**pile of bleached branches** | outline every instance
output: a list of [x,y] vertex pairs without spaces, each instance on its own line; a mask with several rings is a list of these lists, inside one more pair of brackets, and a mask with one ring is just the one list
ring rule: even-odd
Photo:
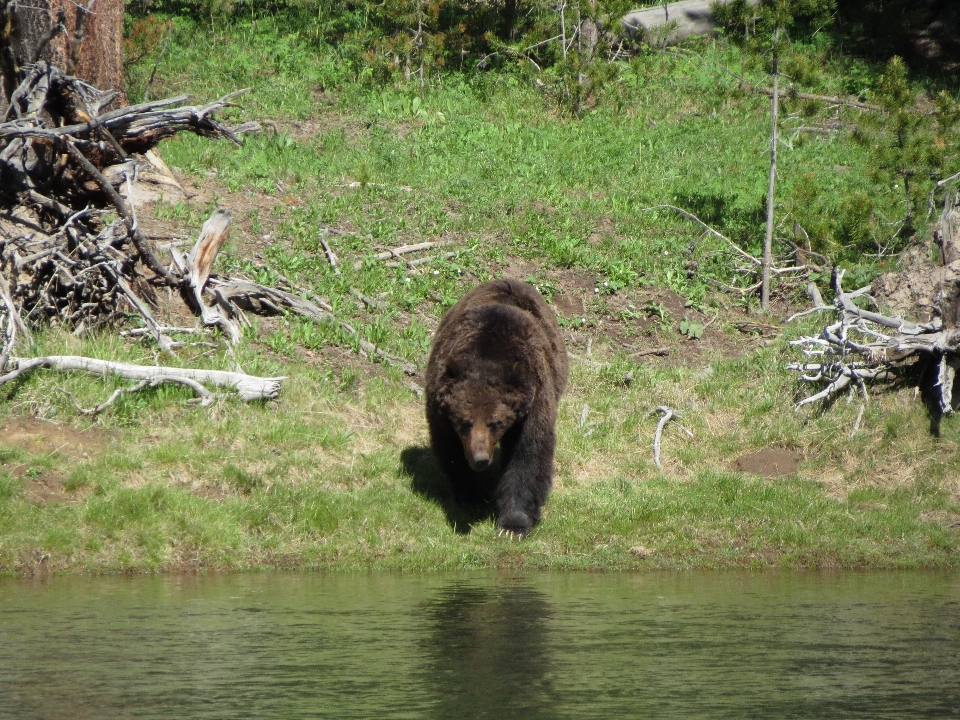
[[[137,184],[148,175],[154,183],[178,184],[153,150],[162,139],[183,131],[242,144],[239,135],[260,129],[254,122],[230,129],[213,116],[231,105],[238,92],[203,106],[186,105],[187,95],[103,112],[116,93],[102,92],[41,60],[25,68],[0,125],[0,386],[40,368],[119,376],[136,382],[93,410],[100,411],[120,394],[171,381],[191,387],[204,403],[213,396],[200,382],[236,390],[244,400],[274,398],[279,392],[281,378],[260,378],[236,372],[146,367],[79,357],[17,357],[17,351],[31,342],[29,327],[42,321],[78,332],[115,323],[131,314],[140,316],[143,326],[125,334],[152,336],[165,353],[186,343],[175,342],[169,334],[197,329],[164,327],[155,318],[157,288],[171,288],[209,326],[219,326],[230,343],[238,342],[247,312],[270,314],[290,312],[316,320],[331,319],[330,308],[317,298],[308,300],[290,290],[266,287],[242,278],[221,277],[212,272],[214,261],[229,231],[230,212],[218,209],[207,222],[189,256],[171,247],[167,263],[139,227],[136,208]],[[368,353],[380,353],[372,344],[360,343]]]
[[803,337],[790,343],[799,347],[807,358],[805,362],[788,364],[788,368],[799,372],[804,381],[824,385],[819,391],[797,402],[797,408],[832,397],[846,390],[858,390],[865,404],[868,398],[867,385],[874,381],[888,381],[900,376],[905,367],[934,362],[938,368],[937,390],[941,412],[948,415],[960,405],[960,397],[954,397],[954,381],[960,362],[960,241],[960,215],[956,208],[958,196],[951,192],[947,197],[935,236],[940,246],[942,267],[936,270],[939,292],[935,309],[937,314],[930,321],[917,323],[859,307],[855,302],[858,298],[869,299],[870,286],[846,293],[842,288],[843,270],[835,270],[832,282],[835,298],[833,307],[821,304],[790,319],[816,312],[831,312],[835,319],[816,337]]

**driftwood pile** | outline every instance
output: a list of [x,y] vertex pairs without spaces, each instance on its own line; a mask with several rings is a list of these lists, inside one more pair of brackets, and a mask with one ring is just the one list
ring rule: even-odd
[[[31,343],[29,326],[44,322],[66,328],[77,334],[138,315],[144,325],[123,334],[152,336],[163,351],[170,353],[186,343],[173,341],[171,333],[198,332],[192,328],[168,328],[156,321],[157,288],[170,288],[209,326],[219,326],[231,345],[239,340],[247,311],[270,315],[288,311],[316,320],[331,319],[330,308],[317,298],[307,300],[291,291],[266,287],[242,278],[219,277],[211,269],[230,228],[230,212],[220,209],[207,221],[192,252],[188,256],[171,247],[165,263],[158,248],[143,234],[137,219],[138,190],[148,181],[155,186],[179,186],[153,148],[163,139],[184,131],[241,144],[240,134],[260,130],[254,122],[231,128],[215,118],[243,90],[202,106],[187,105],[188,95],[103,112],[116,94],[98,90],[42,60],[24,68],[0,124],[0,386],[41,367],[118,376],[138,382],[89,412],[102,410],[120,394],[169,381],[192,387],[204,404],[214,397],[200,382],[233,389],[245,400],[276,398],[282,378],[259,378],[236,372],[146,367],[67,356],[23,358],[16,355]],[[379,353],[373,345],[363,350]]]
[[[843,271],[835,269],[832,282],[835,299],[831,307],[815,299],[816,307],[794,316],[790,320],[813,313],[830,312],[836,319],[817,336],[806,336],[792,342],[807,358],[805,362],[788,364],[788,368],[799,372],[804,381],[824,385],[819,391],[799,401],[796,409],[821,400],[827,400],[845,391],[859,391],[864,406],[868,400],[868,384],[875,381],[890,381],[902,376],[906,370],[923,370],[933,364],[937,372],[935,391],[941,414],[949,414],[960,407],[960,393],[955,392],[954,383],[960,363],[960,194],[952,191],[947,194],[935,234],[940,250],[939,267],[928,263],[919,271],[933,276],[934,295],[927,304],[930,319],[924,322],[914,322],[862,307],[858,303],[876,306],[871,295],[871,286],[848,292],[843,289]],[[854,432],[862,415],[862,406]]]

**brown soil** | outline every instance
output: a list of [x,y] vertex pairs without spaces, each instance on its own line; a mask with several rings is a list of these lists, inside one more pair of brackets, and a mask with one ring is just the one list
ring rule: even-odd
[[[565,340],[570,351],[590,361],[603,362],[622,352],[638,362],[664,366],[697,366],[721,358],[739,357],[768,342],[767,338],[779,334],[780,327],[761,322],[736,307],[731,297],[716,295],[709,309],[689,305],[686,298],[667,288],[637,288],[611,292],[598,277],[582,269],[544,268],[538,263],[508,255],[499,266],[491,267],[492,274],[526,280],[532,276],[544,287],[562,322]],[[188,227],[205,219],[212,204],[230,209],[234,214],[228,246],[238,255],[262,263],[266,247],[281,241],[275,229],[281,219],[273,210],[277,204],[297,204],[297,197],[248,192],[231,193],[217,183],[215,172],[207,180],[198,187],[182,176],[178,177],[191,196],[185,199],[193,220],[159,220],[148,210],[139,214],[146,233],[157,243],[177,242],[185,253],[191,248],[199,228]],[[348,368],[363,378],[381,373],[379,368],[346,348],[328,348],[316,352],[300,348],[297,357],[308,364],[321,364],[339,373]],[[171,325],[193,325],[197,320],[176,296],[168,300],[160,293],[161,317]],[[302,136],[314,136],[327,125],[310,122],[284,124],[276,130]],[[617,232],[612,220],[601,220],[587,242],[598,243]],[[704,329],[700,338],[687,337],[677,330],[683,320],[699,324]],[[258,318],[264,335],[281,327],[276,319]],[[432,307],[416,313],[419,320],[435,321]],[[409,323],[413,316],[401,311],[393,317],[401,325]],[[786,316],[794,309],[785,307],[775,309],[776,314]],[[336,230],[351,232],[356,229],[339,225]],[[553,209],[541,204],[540,211],[549,213]],[[455,236],[442,239],[457,242]],[[271,354],[265,345],[260,351]]]
[[768,448],[763,450],[738,457],[733,463],[734,469],[747,473],[756,474],[768,478],[787,476],[796,472],[803,460],[803,455],[795,451],[778,448]]
[[[644,363],[690,366],[718,357],[733,358],[743,356],[779,332],[780,327],[760,322],[739,310],[731,308],[706,310],[689,305],[686,298],[667,288],[643,288],[611,292],[603,286],[603,280],[584,270],[572,269],[543,269],[538,264],[510,256],[498,270],[501,275],[525,280],[532,276],[555,290],[549,299],[564,323],[563,332],[569,350],[578,355],[588,355],[593,359],[602,360],[604,355],[622,351]],[[682,319],[701,324],[705,330],[700,338],[689,338],[676,331]],[[650,353],[658,349],[664,352]]]
[[[80,431],[47,421],[27,418],[10,420],[0,430],[0,445],[22,451],[31,456],[39,456],[57,454],[64,462],[57,463],[60,468],[69,468],[73,463],[91,458],[101,451],[109,439],[108,433],[93,428]],[[44,502],[63,500],[67,492],[64,483],[65,478],[61,473],[27,463],[8,463],[0,466],[24,481],[24,490],[29,497]]]

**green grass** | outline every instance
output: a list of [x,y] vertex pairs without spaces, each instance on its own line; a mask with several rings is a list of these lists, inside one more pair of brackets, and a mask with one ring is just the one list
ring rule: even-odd
[[[708,378],[696,369],[657,369],[620,359],[612,370],[575,364],[570,391],[561,408],[557,482],[540,527],[523,543],[495,537],[492,517],[475,517],[452,503],[428,456],[421,406],[399,377],[374,377],[346,388],[330,382],[322,368],[293,368],[280,403],[267,405],[222,401],[208,409],[185,405],[184,394],[158,391],[123,400],[99,422],[111,431],[111,441],[88,459],[73,461],[64,502],[38,502],[23,491],[25,480],[0,469],[0,562],[6,572],[27,572],[43,567],[64,571],[166,570],[208,567],[242,569],[262,566],[420,569],[456,569],[498,567],[605,569],[703,567],[923,567],[956,565],[960,541],[944,520],[960,513],[956,483],[957,427],[947,420],[938,439],[929,434],[925,413],[909,389],[876,397],[856,440],[846,439],[855,408],[841,404],[824,413],[793,413],[788,406],[795,380],[781,369],[787,350],[778,344],[733,361],[716,361]],[[36,375],[15,391],[13,402],[50,398],[46,414],[68,423],[81,423],[54,389],[63,384],[92,401],[113,387],[87,378]],[[807,458],[796,475],[772,480],[733,471],[736,456],[773,445],[799,450]],[[683,409],[683,423],[695,434],[692,442],[668,427],[663,440],[664,475],[654,469],[650,444],[657,419],[649,411],[660,403]],[[20,450],[1,448],[2,468],[32,460]],[[578,426],[583,403],[590,405],[591,433]],[[634,383],[625,388],[617,378],[626,368],[634,371]],[[101,353],[110,342],[69,349]]]
[[[165,142],[160,150],[190,183],[237,207],[235,238],[218,258],[219,268],[274,285],[283,276],[324,299],[367,340],[422,367],[433,322],[469,287],[521,262],[547,297],[555,296],[566,278],[596,285],[583,317],[561,317],[562,326],[582,345],[591,336],[599,365],[574,361],[571,385],[561,407],[556,483],[541,524],[523,543],[495,537],[493,519],[457,508],[429,459],[423,410],[400,367],[360,360],[357,339],[333,323],[255,318],[235,356],[247,373],[288,377],[279,402],[189,404],[190,391],[170,385],[123,397],[96,421],[79,418],[65,389],[84,407],[104,400],[118,382],[40,373],[2,391],[1,420],[34,415],[101,434],[101,448],[83,458],[63,452],[41,455],[0,442],[0,572],[102,572],[282,566],[427,570],[502,567],[593,569],[720,567],[955,567],[960,559],[960,534],[947,525],[960,514],[957,422],[946,417],[937,432],[910,385],[873,395],[856,438],[849,438],[858,403],[792,412],[801,390],[784,365],[797,358],[787,340],[817,328],[812,318],[766,345],[735,331],[725,314],[752,304],[716,294],[709,279],[730,281],[733,258],[726,249],[671,213],[644,209],[667,202],[691,209],[754,253],[762,236],[766,181],[767,100],[738,91],[711,62],[739,65],[737,50],[708,44],[696,47],[709,63],[684,54],[642,55],[620,67],[619,80],[583,120],[557,115],[523,71],[443,76],[420,98],[416,87],[371,85],[343,56],[267,19],[222,28],[216,53],[207,52],[202,28],[181,20],[152,96],[188,91],[204,100],[251,86],[234,118],[275,122],[240,148],[187,135]],[[900,196],[869,173],[869,154],[849,138],[799,135],[781,152],[777,234],[801,222],[820,251],[836,252],[859,220],[850,203],[864,193],[895,217]],[[681,336],[681,317],[641,294],[669,288],[720,319],[710,330],[743,350],[736,360],[712,354],[672,366],[629,358],[608,327],[641,347],[671,344],[676,356],[696,342]],[[155,348],[107,334],[82,338],[49,330],[38,335],[37,353],[67,353],[153,364]],[[455,257],[410,273],[371,258],[381,248],[434,239],[452,239]],[[736,457],[772,446],[800,451],[806,459],[794,476],[768,480],[734,471]],[[194,234],[218,200],[158,205],[154,217]],[[693,441],[669,425],[663,438],[663,475],[654,468],[651,446],[658,404],[678,409]],[[198,346],[162,360],[177,366],[231,368],[233,360],[223,351]],[[43,502],[31,493],[27,466],[61,474],[63,498]],[[342,260],[342,277],[334,274],[320,248],[320,223],[350,232],[327,237]],[[826,118],[826,110],[787,102],[785,128]],[[835,58],[819,92],[856,91],[842,64]],[[153,60],[131,69],[131,98],[136,100]],[[371,313],[350,296],[351,286],[384,304]],[[885,263],[864,257],[855,269],[866,280]],[[780,285],[781,298],[794,298],[798,289]]]

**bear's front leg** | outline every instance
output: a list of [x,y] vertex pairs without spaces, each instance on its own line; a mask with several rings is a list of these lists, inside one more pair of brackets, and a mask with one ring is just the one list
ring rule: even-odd
[[555,434],[555,412],[531,412],[521,426],[514,428],[506,434],[501,442],[504,471],[497,489],[497,528],[525,537],[540,519],[541,509],[551,487],[556,439]]

